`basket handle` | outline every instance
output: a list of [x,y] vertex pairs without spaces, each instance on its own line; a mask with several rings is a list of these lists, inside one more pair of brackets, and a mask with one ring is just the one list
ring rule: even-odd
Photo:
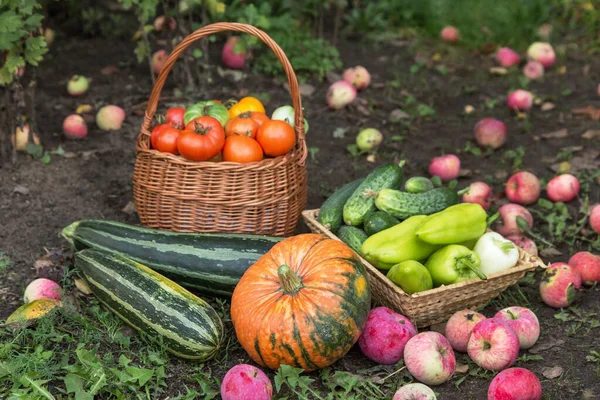
[[267,45],[274,53],[282,65],[288,80],[289,87],[295,115],[295,129],[299,148],[302,148],[301,144],[305,139],[302,104],[296,76],[294,71],[286,55],[276,42],[272,39],[263,31],[253,26],[240,23],[231,23],[221,22],[205,26],[193,32],[181,41],[170,54],[157,78],[149,99],[140,135],[151,131],[152,123],[157,107],[161,92],[167,77],[180,55],[194,42],[208,35],[225,31],[234,31],[246,33],[255,36]]

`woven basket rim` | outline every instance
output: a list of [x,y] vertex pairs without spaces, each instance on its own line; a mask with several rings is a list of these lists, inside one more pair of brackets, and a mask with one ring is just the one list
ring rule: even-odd
[[[425,291],[412,294],[408,294],[390,280],[380,271],[361,256],[357,254],[364,265],[382,281],[391,289],[406,300],[417,300],[470,286],[483,280],[475,278],[450,285],[445,285]],[[519,261],[526,259],[529,265],[527,263],[519,267],[515,267],[489,275],[486,281],[491,282],[500,278],[511,275],[534,270],[538,267],[548,268],[539,257],[527,253],[520,247],[515,245],[519,251]],[[312,209],[302,211],[302,216],[310,221],[321,229],[329,237],[333,239],[340,240],[337,236],[328,230],[317,220],[317,216],[320,209]]]

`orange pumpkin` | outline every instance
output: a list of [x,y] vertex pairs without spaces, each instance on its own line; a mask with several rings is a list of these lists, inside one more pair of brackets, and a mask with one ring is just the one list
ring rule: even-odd
[[360,336],[370,308],[371,295],[366,270],[354,252],[342,242],[315,234],[303,234],[285,239],[277,244],[245,272],[233,293],[231,307],[231,317],[239,342],[256,363],[276,370],[280,365],[285,364],[311,371],[331,365],[347,353]]

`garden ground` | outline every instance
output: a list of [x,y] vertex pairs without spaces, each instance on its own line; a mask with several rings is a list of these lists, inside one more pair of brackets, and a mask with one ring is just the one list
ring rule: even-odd
[[[251,361],[235,341],[225,301],[212,301],[225,318],[231,340],[216,360],[198,364],[167,356],[161,347],[134,333],[96,305],[95,300],[79,295],[62,266],[71,264],[56,250],[66,247],[59,235],[62,228],[82,218],[102,218],[137,224],[138,219],[131,207],[135,141],[151,86],[147,70],[131,61],[132,48],[128,43],[58,38],[51,53],[38,70],[37,117],[41,139],[46,149],[60,149],[48,165],[19,154],[16,164],[0,168],[0,250],[6,255],[0,275],[0,321],[6,318],[21,302],[21,295],[26,284],[37,276],[34,262],[50,251],[55,267],[39,271],[54,277],[63,276],[75,308],[34,329],[15,334],[0,327],[0,396],[13,385],[9,366],[42,382],[56,398],[66,398],[67,374],[83,375],[93,381],[94,374],[104,370],[103,398],[118,398],[117,392],[138,389],[140,398],[172,398],[189,392],[189,398],[210,398],[218,388],[217,382],[231,365]],[[397,42],[383,46],[344,42],[338,46],[345,66],[364,65],[372,73],[372,85],[358,96],[361,100],[343,111],[329,111],[324,100],[328,83],[309,82],[304,88],[303,106],[311,127],[307,140],[310,151],[308,160],[309,188],[308,208],[316,208],[339,186],[369,172],[374,164],[348,150],[361,127],[379,128],[387,139],[376,155],[376,165],[406,159],[406,175],[426,175],[429,159],[443,153],[460,154],[464,175],[458,180],[461,188],[476,180],[486,180],[498,194],[512,169],[528,169],[547,181],[553,174],[552,166],[567,159],[585,181],[583,185],[591,204],[600,201],[598,158],[600,137],[585,139],[581,134],[600,129],[598,121],[572,116],[571,109],[600,104],[595,88],[600,79],[600,61],[569,47],[542,82],[529,84],[529,90],[555,107],[548,111],[535,107],[526,118],[519,118],[503,104],[509,89],[518,87],[519,71],[500,76],[487,72],[494,64],[492,57],[434,43]],[[540,275],[539,270],[489,304],[483,311],[488,317],[508,304],[532,307],[540,319],[542,331],[538,345],[522,354],[516,365],[531,369],[542,381],[545,399],[600,398],[600,359],[592,351],[600,352],[600,345],[594,339],[600,332],[600,287],[585,291],[577,305],[561,311],[544,306],[537,291]],[[405,370],[390,376],[396,368],[379,366],[367,360],[355,346],[349,354],[325,372],[305,374],[315,381],[294,379],[293,371],[278,373],[285,382],[277,397],[297,398],[309,386],[323,398],[337,391],[358,398],[390,398],[397,385],[410,379]],[[251,93],[265,99],[268,110],[290,102],[281,82],[245,71],[238,81],[213,69],[213,80],[205,91],[186,98],[175,98],[172,84],[165,88],[159,110],[175,104],[188,104],[197,99],[240,97]],[[60,132],[63,118],[81,104],[120,104],[128,113],[122,130],[106,133],[89,124],[90,134],[83,142],[66,141]],[[452,380],[435,389],[441,399],[484,399],[492,373],[482,371],[461,354],[457,362],[463,364]],[[508,125],[509,140],[501,151],[479,154],[472,141],[474,124],[485,115],[499,118]],[[71,75],[83,72],[92,79],[89,92],[79,99],[66,96],[65,84]],[[556,248],[563,254],[542,256],[544,262],[566,261],[583,244],[577,240],[572,248],[563,243]],[[557,213],[541,211],[533,216],[542,224],[556,223]],[[407,113],[406,118],[392,124],[389,114],[398,108]],[[148,384],[133,372],[152,371]],[[118,68],[108,76],[100,71],[109,64]],[[573,214],[581,207],[578,199],[569,208]],[[468,104],[476,108],[472,114],[464,113]],[[86,351],[97,347],[98,359]],[[306,233],[307,227],[300,223],[297,231]],[[20,357],[6,358],[13,351],[20,353]],[[127,370],[128,360],[139,368]],[[43,363],[55,365],[44,372]],[[72,372],[78,364],[85,372]],[[35,348],[40,343],[47,353]],[[555,244],[564,239],[553,237]]]

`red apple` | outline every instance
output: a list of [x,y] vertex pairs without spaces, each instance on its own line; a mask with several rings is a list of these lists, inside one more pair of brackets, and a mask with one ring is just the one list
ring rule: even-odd
[[530,309],[517,306],[512,306],[499,311],[493,318],[504,321],[511,327],[518,337],[520,345],[520,349],[527,349],[533,346],[538,340],[540,333],[540,325],[537,317]]
[[593,206],[590,212],[590,225],[593,231],[599,234],[600,234],[600,204],[596,204],[598,205]]
[[511,240],[514,244],[518,246],[528,253],[532,255],[537,256],[538,252],[537,246],[533,240],[527,237],[522,235],[515,234],[506,236],[506,239]]
[[403,386],[396,391],[392,400],[436,400],[435,392],[431,388],[421,383],[411,383]]
[[498,149],[505,143],[507,136],[507,129],[505,124],[501,121],[491,118],[484,118],[477,123],[474,129],[475,138],[477,143],[479,146],[493,149]]
[[509,368],[495,375],[490,385],[488,391],[488,400],[542,400],[542,387],[540,382],[536,375],[527,369],[521,368]]
[[516,65],[520,64],[520,58],[519,54],[515,51],[509,48],[504,47],[504,48],[499,49],[496,55],[497,60],[501,66],[507,68]]
[[554,64],[556,60],[556,56],[554,51],[552,47],[549,43],[541,42],[536,42],[531,44],[527,51],[527,55],[530,60],[539,61],[546,69]]
[[531,80],[536,80],[541,78],[544,74],[544,67],[540,62],[536,61],[529,61],[523,68],[523,72],[524,76]]
[[528,224],[529,228],[533,228],[533,218],[530,212],[525,208],[517,204],[509,203],[500,207],[497,211],[501,214],[501,218],[497,222],[496,231],[504,236],[515,234],[520,234],[521,232],[518,227],[516,218],[519,217],[523,218]]
[[343,79],[357,88],[358,91],[365,89],[370,84],[371,77],[368,71],[365,67],[359,65],[352,68],[346,69],[343,75]]
[[459,30],[456,28],[452,26],[445,26],[440,33],[440,36],[442,40],[448,43],[457,43],[459,39],[460,35]]
[[480,322],[474,327],[468,343],[468,355],[477,365],[485,369],[496,371],[500,371],[507,368],[515,362],[519,352],[519,340],[517,334],[505,322],[494,319],[487,319]]
[[483,314],[467,309],[455,312],[447,322],[445,329],[445,335],[455,351],[466,353],[469,339],[474,326],[481,321],[487,319]]
[[329,88],[326,94],[326,99],[328,104],[330,108],[337,110],[342,108],[351,103],[355,100],[357,93],[355,87],[349,83],[344,80],[340,80],[332,84]]
[[510,93],[507,99],[507,104],[510,109],[514,110],[527,111],[532,107],[533,103],[533,96],[531,92],[519,89]]
[[493,195],[490,187],[486,183],[482,182],[474,182],[469,185],[468,191],[462,195],[462,201],[466,203],[473,203],[480,204],[487,211],[491,205]]
[[29,283],[25,290],[24,295],[24,302],[29,303],[41,299],[51,299],[60,301],[62,296],[62,290],[60,286],[55,282],[51,280],[44,278],[39,278]]
[[574,302],[576,295],[575,290],[581,288],[581,278],[577,271],[566,263],[560,262],[549,265],[543,275],[540,284],[540,294],[543,301],[548,305],[555,308],[561,308],[566,307]]
[[409,339],[416,335],[417,331],[413,324],[405,317],[385,307],[376,307],[370,311],[362,333],[358,340],[359,346],[364,355],[370,359],[380,364],[395,364],[403,358],[405,346]]
[[248,364],[238,364],[230,369],[225,375],[221,384],[221,398],[224,400],[271,400],[273,389],[271,382],[264,372],[256,367]]
[[433,176],[437,176],[443,181],[449,181],[458,178],[460,172],[460,168],[461,164],[460,159],[456,155],[452,154],[448,154],[443,156],[438,157],[434,157],[431,161],[428,168],[429,173]]
[[541,191],[541,185],[539,179],[532,173],[525,171],[520,171],[511,176],[507,182],[505,190],[506,196],[511,202],[524,205],[535,203],[539,198]]
[[152,63],[152,69],[154,73],[154,74],[158,75],[161,71],[168,58],[168,53],[163,49],[156,51],[152,56],[151,65]]
[[163,15],[156,18],[153,24],[155,32],[170,31],[175,31],[176,27],[177,27],[177,23],[175,19],[171,17],[167,17]]
[[84,119],[80,115],[76,114],[72,114],[65,118],[63,125],[63,131],[66,137],[70,139],[82,139],[86,137],[88,132],[86,123]]
[[570,266],[580,275],[582,284],[587,285],[592,285],[596,282],[600,282],[600,256],[586,251],[582,251],[575,254],[569,259],[568,264]]
[[243,69],[246,60],[247,52],[243,50],[236,47],[239,37],[233,36],[228,39],[223,48],[221,56],[223,64],[228,68],[233,69],[239,70]]
[[418,380],[428,385],[438,385],[447,381],[454,373],[456,361],[452,347],[446,338],[438,332],[428,331],[419,334],[411,338],[406,345],[404,352],[404,358],[405,364],[409,372]]
[[576,198],[580,189],[580,184],[577,178],[570,174],[562,174],[551,179],[548,183],[546,189],[549,198],[555,202],[568,202]]

